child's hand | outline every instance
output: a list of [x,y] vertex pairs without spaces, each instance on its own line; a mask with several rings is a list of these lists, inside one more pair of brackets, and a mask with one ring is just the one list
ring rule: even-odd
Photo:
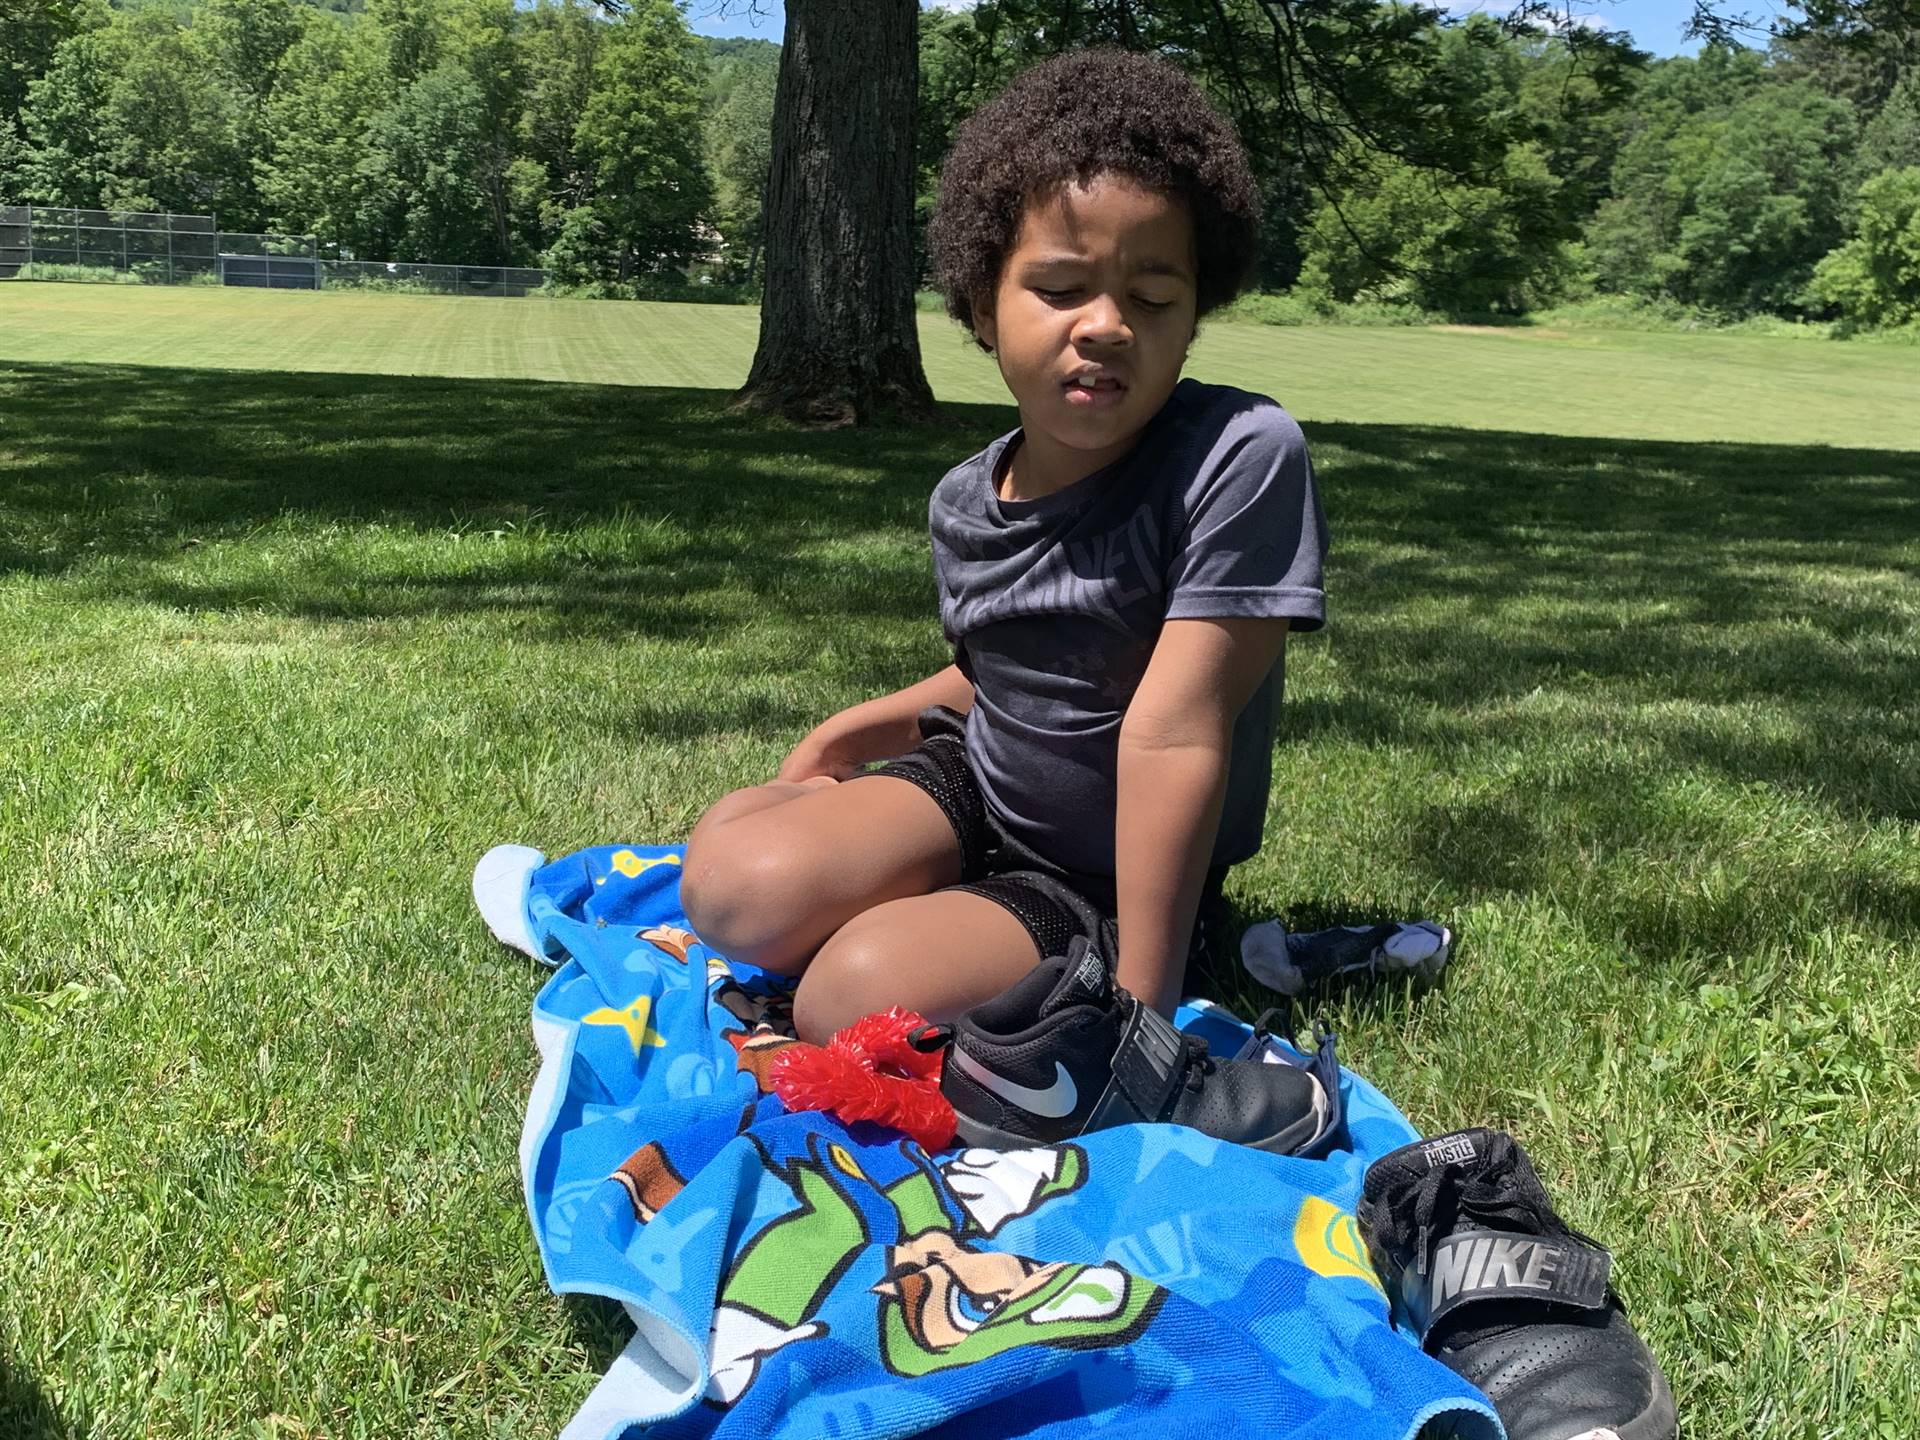
[[956,666],[951,664],[927,679],[888,695],[877,697],[839,712],[818,725],[791,751],[778,770],[777,781],[800,783],[814,781],[823,784],[850,779],[861,773],[869,763],[905,754],[922,740],[918,718],[926,707],[938,704],[962,711],[973,705],[973,687]]
[[797,783],[812,780],[835,782],[851,778],[863,768],[865,762],[849,755],[831,738],[822,736],[817,730],[803,739],[789,754],[780,766],[777,780]]

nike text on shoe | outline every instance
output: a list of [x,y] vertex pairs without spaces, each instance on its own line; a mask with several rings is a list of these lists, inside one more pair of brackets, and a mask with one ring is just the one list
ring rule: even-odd
[[1065,956],[1049,958],[998,997],[969,1011],[950,1029],[925,1032],[924,1044],[949,1043],[941,1089],[956,1110],[959,1136],[968,1145],[1022,1149],[1129,1122],[1162,1121],[1187,1125],[1209,1135],[1280,1153],[1299,1154],[1320,1144],[1333,1128],[1327,1091],[1313,1073],[1295,1066],[1214,1060],[1204,1046],[1112,982],[1108,961],[1098,947],[1076,937]]
[[1338,978],[1360,974],[1411,974],[1423,983],[1436,979],[1450,957],[1452,934],[1446,927],[1430,922],[1339,927],[1315,932],[1289,932],[1276,920],[1250,926],[1241,938],[1242,959],[1249,973],[1261,983],[1289,997]]
[[1505,1133],[1476,1128],[1409,1145],[1380,1158],[1368,1171],[1357,1218],[1369,1252],[1400,1313],[1421,1334],[1423,1348],[1488,1395],[1511,1440],[1670,1440],[1677,1426],[1673,1397],[1656,1360],[1632,1328],[1610,1284],[1609,1251],[1567,1227],[1554,1211],[1523,1149]]

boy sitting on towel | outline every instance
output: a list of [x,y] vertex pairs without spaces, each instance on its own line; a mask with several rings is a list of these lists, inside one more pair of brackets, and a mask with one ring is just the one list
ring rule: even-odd
[[896,1004],[945,1021],[998,994],[1079,934],[1116,948],[1118,983],[1168,1015],[1179,996],[1202,902],[1261,842],[1287,634],[1323,624],[1325,524],[1300,428],[1271,398],[1180,377],[1199,319],[1234,299],[1253,264],[1259,199],[1239,138],[1188,78],[1169,63],[1111,51],[1061,55],[1025,73],[963,126],[944,170],[930,243],[948,310],[998,362],[1021,424],[948,472],[932,493],[930,523],[943,626],[956,659],[934,676],[834,715],[801,740],[772,782],[726,795],[699,821],[688,846],[681,895],[694,929],[721,953],[799,978],[794,1014],[801,1037],[819,1043],[860,1016]]
[[[1258,199],[1239,140],[1188,79],[1166,62],[1111,52],[1076,52],[1035,66],[963,125],[944,171],[930,241],[949,311],[996,360],[1018,407],[1021,426],[947,472],[931,496],[930,521],[942,623],[956,660],[933,677],[830,717],[793,749],[775,782],[727,795],[702,818],[688,845],[679,895],[696,931],[719,952],[798,979],[794,1022],[811,1042],[892,1004],[944,1023],[1004,993],[1049,957],[1066,956],[1055,993],[1075,996],[1089,941],[1117,960],[1118,983],[1165,1015],[1178,999],[1203,897],[1260,845],[1286,636],[1322,625],[1325,526],[1300,428],[1272,399],[1179,378],[1199,319],[1233,299],[1253,261]],[[1369,1171],[1360,1222],[1377,1268],[1429,1352],[1488,1392],[1515,1440],[1670,1440],[1676,1426],[1670,1389],[1611,1289],[1607,1253],[1564,1225],[1511,1137],[1470,1130],[1396,1150]],[[1091,1037],[1112,1084],[1096,1105],[1079,1094],[1062,1062],[1052,1091],[1004,1075],[1042,1045],[1028,1027],[1004,1038],[1005,1071],[968,1054],[989,1027],[973,1024],[948,1054],[1014,1109],[1079,1126],[1117,1091],[1131,1098],[1145,1052],[1096,1031],[1102,1005],[1077,1003],[1060,1014],[1047,1059]],[[1244,1071],[1208,1066],[1215,1080],[1177,1101],[1238,1122],[1266,1115]]]

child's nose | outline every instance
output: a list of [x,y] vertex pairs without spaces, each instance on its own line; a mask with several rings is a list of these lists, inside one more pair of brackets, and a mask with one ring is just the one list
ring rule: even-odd
[[1126,345],[1133,338],[1122,308],[1115,298],[1105,293],[1094,293],[1076,318],[1073,338],[1078,342],[1106,345]]

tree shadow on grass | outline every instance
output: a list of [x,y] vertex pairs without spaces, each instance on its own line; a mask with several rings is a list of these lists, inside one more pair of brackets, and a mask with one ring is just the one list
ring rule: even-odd
[[[1583,722],[1630,734],[1676,766],[1711,768],[1739,780],[1814,789],[1838,811],[1860,819],[1920,820],[1920,767],[1898,763],[1920,743],[1920,715],[1908,701],[1917,663],[1913,597],[1920,592],[1920,454],[1808,447],[1661,444],[1328,424],[1314,427],[1339,543],[1351,553],[1332,580],[1358,613],[1339,613],[1338,663],[1348,680],[1338,698],[1289,705],[1289,734],[1335,733],[1443,749],[1550,739]],[[1543,696],[1564,698],[1565,706],[1527,705]]]
[[[1002,428],[1012,411],[990,406],[957,407],[951,427],[808,432],[775,420],[731,414],[715,392],[511,381],[0,364],[8,459],[5,568],[52,574],[101,556],[163,556],[193,542],[235,538],[282,519],[441,533],[543,524],[549,534],[618,517],[645,524],[696,523],[702,537],[680,543],[674,561],[742,563],[750,572],[779,566],[796,536],[923,529],[926,495],[946,468]],[[555,575],[581,576],[577,558],[557,543]]]
[[[733,415],[713,392],[516,382],[0,364],[0,571],[58,578],[74,598],[132,601],[189,614],[244,612],[324,624],[478,621],[529,639],[642,639],[720,648],[749,627],[773,628],[792,641],[762,644],[752,663],[768,677],[808,675],[822,647],[861,629],[897,642],[872,649],[842,643],[834,666],[841,683],[880,691],[903,683],[900,636],[919,634],[938,647],[937,609],[925,532],[926,498],[943,471],[1012,423],[1012,411],[983,405],[955,410],[949,426],[814,433],[772,419]],[[773,728],[801,728],[817,719],[752,697],[731,697],[720,720],[705,699],[664,686],[636,694],[636,720],[669,739],[735,728],[748,709]]]
[[[1920,715],[1909,699],[1920,661],[1920,455],[1808,447],[1652,444],[1335,425],[1311,429],[1350,562],[1335,579],[1359,613],[1337,615],[1339,687],[1286,708],[1282,743],[1342,738],[1369,746],[1412,748],[1482,777],[1472,796],[1418,805],[1399,834],[1396,862],[1447,904],[1486,895],[1556,896],[1592,935],[1633,955],[1696,967],[1834,924],[1867,923],[1897,934],[1920,925],[1920,881],[1858,828],[1920,821]],[[1299,929],[1375,917],[1291,915]]]
[[[949,426],[816,433],[729,412],[713,392],[504,381],[0,365],[0,570],[59,578],[75,597],[333,623],[478,620],[537,637],[654,640],[720,650],[777,621],[747,663],[775,677],[815,677],[827,645],[848,698],[914,681],[939,641],[924,524],[927,494],[946,469],[1013,422],[1006,407],[953,407]],[[1405,859],[1443,895],[1537,890],[1575,869],[1595,836],[1617,851],[1681,833],[1655,780],[1699,772],[1804,795],[1850,821],[1920,821],[1920,714],[1910,695],[1917,657],[1911,596],[1920,590],[1920,455],[1891,451],[1571,438],[1417,426],[1309,425],[1335,541],[1325,661],[1339,676],[1285,707],[1282,743],[1337,739],[1448,756],[1614,754],[1618,765],[1512,775],[1465,804],[1423,810]],[[1915,919],[1915,890],[1893,874],[1809,847],[1781,882],[1893,923]],[[1658,907],[1595,912],[1631,944],[1750,941],[1738,901],[1675,893]],[[819,718],[776,696],[744,696],[718,720],[701,697],[650,686],[638,720],[663,737],[690,740],[739,722],[793,734]]]
[[12,1440],[65,1440],[90,1431],[90,1425],[82,1419],[65,1417],[34,1381],[28,1377],[12,1357],[0,1350],[0,1435]]

